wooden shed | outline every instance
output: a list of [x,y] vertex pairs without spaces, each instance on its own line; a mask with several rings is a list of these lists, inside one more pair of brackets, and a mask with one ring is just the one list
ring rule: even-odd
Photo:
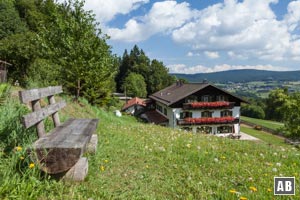
[[7,62],[0,60],[0,83],[2,82],[6,82],[7,80],[7,67],[10,66],[11,66],[11,64]]

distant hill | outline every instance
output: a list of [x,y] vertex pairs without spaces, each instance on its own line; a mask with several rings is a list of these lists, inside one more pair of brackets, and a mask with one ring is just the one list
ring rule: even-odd
[[270,71],[262,70],[246,69],[244,70],[232,70],[219,72],[209,73],[187,74],[172,73],[172,75],[174,75],[178,78],[182,78],[187,80],[190,82],[201,82],[204,80],[211,82],[225,83],[228,82],[239,82],[262,81],[272,81],[270,80],[277,81],[300,81],[300,70],[298,71]]

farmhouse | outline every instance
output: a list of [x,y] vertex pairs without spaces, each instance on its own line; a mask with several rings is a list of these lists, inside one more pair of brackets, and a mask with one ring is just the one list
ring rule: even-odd
[[168,119],[167,124],[165,121],[162,123],[170,127],[192,131],[195,133],[201,133],[221,135],[236,134],[240,134],[240,105],[244,100],[231,94],[226,91],[208,83],[184,83],[178,82],[149,96],[154,102],[156,112]]

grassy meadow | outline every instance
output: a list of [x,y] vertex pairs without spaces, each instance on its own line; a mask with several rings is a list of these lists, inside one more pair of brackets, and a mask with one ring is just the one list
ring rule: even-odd
[[243,116],[242,115],[241,120],[262,126],[273,130],[277,130],[281,128],[283,128],[284,124],[283,123],[267,120],[252,118]]
[[[19,104],[17,99],[11,99],[0,106],[0,199],[94,199],[195,199],[200,200],[213,199],[235,200],[244,199],[300,199],[299,185],[300,174],[300,150],[290,146],[278,144],[271,145],[261,142],[243,141],[204,135],[196,135],[191,133],[138,122],[132,117],[128,116],[116,117],[113,113],[91,106],[84,100],[79,103],[72,103],[68,97],[64,97],[68,105],[61,114],[63,121],[70,117],[99,118],[100,122],[97,131],[99,140],[97,153],[93,155],[87,155],[89,160],[89,172],[85,181],[80,183],[57,181],[39,171],[26,154],[26,149],[35,139],[35,129],[24,130],[19,122],[20,116],[29,111],[26,107]],[[296,176],[296,196],[273,196],[273,180],[274,176]],[[52,125],[46,124],[49,130]]]

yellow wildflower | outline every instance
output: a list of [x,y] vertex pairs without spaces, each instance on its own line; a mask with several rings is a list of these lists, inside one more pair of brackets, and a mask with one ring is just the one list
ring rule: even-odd
[[257,188],[256,188],[252,186],[249,188],[252,192],[257,192]]
[[150,167],[147,165],[144,167],[148,169]]
[[240,196],[240,200],[247,200],[247,198],[242,196],[241,198]]
[[35,167],[34,163],[30,163],[29,166],[30,170],[31,169]]
[[188,149],[189,148],[191,147],[191,144],[188,144],[186,145]]
[[268,192],[272,192],[272,189],[268,188],[267,190]]
[[229,190],[229,192],[234,194],[238,192],[234,189],[230,189],[232,190]]
[[21,155],[20,160],[24,160],[24,157],[22,156]]
[[105,170],[105,167],[104,166],[100,166],[100,170],[103,171]]
[[225,156],[221,156],[221,159],[226,159],[226,157]]
[[16,148],[15,146],[16,151],[21,151],[22,149],[22,147],[21,146],[17,146]]
[[108,163],[108,160],[104,160],[105,163]]

